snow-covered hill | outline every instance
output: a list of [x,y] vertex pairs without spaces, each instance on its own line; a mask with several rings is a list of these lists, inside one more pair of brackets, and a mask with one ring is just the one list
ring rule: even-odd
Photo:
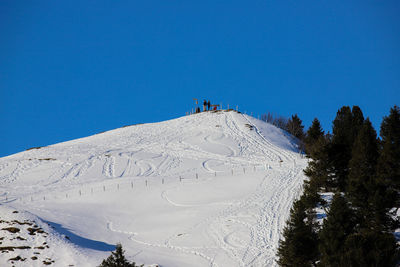
[[[24,246],[37,247],[37,242],[45,242],[50,247],[42,251],[41,257],[53,259],[52,266],[94,266],[110,254],[117,242],[121,242],[129,259],[137,263],[158,264],[163,267],[174,266],[273,266],[280,233],[288,216],[293,199],[300,194],[304,176],[302,171],[307,162],[298,153],[294,140],[280,129],[251,117],[233,111],[203,112],[202,113],[158,123],[129,126],[88,137],[41,148],[37,148],[0,159],[0,182],[1,218],[13,215],[28,216],[28,220],[51,225],[55,229],[46,231],[49,241],[24,238]],[[35,249],[25,249],[22,255],[25,261],[14,261],[14,266],[41,266],[41,261],[33,260]],[[10,265],[17,252],[0,253],[0,266]],[[0,230],[4,234],[12,235],[6,230]],[[14,239],[15,245],[23,241]]]

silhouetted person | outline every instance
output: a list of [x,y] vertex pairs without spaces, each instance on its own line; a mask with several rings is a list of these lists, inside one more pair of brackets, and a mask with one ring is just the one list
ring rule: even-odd
[[203,106],[203,111],[206,111],[207,103],[206,99],[205,101],[204,99]]
[[207,103],[207,107],[209,111],[210,109],[211,104],[209,100]]

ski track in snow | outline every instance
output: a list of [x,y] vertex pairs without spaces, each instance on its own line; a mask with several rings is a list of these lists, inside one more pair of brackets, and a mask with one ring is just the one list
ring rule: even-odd
[[110,231],[127,235],[129,236],[128,239],[133,241],[141,245],[152,247],[170,249],[168,250],[173,250],[180,253],[192,254],[196,256],[198,256],[204,259],[210,263],[210,266],[217,267],[218,267],[218,265],[214,263],[214,259],[210,257],[201,252],[194,250],[197,248],[193,247],[187,247],[175,246],[168,244],[163,244],[151,243],[143,241],[137,239],[138,233],[127,231],[125,231],[114,229],[113,224],[112,222],[107,222],[107,227]]
[[[199,208],[219,211],[214,215],[200,218],[193,224],[184,228],[179,232],[190,234],[203,232],[208,241],[202,246],[188,246],[176,245],[179,235],[175,234],[162,238],[158,242],[148,241],[140,232],[128,231],[115,228],[112,220],[107,221],[108,232],[122,234],[137,247],[148,247],[164,249],[172,251],[171,258],[176,252],[200,258],[206,262],[208,266],[227,266],[223,259],[227,259],[236,266],[276,266],[275,255],[280,237],[294,199],[300,194],[304,177],[302,170],[306,164],[306,160],[300,158],[296,153],[274,145],[257,127],[257,122],[252,123],[246,115],[230,112],[192,115],[168,122],[119,129],[90,137],[48,147],[44,150],[27,151],[2,159],[0,166],[0,197],[7,198],[9,203],[20,198],[27,198],[47,189],[34,184],[20,186],[19,191],[13,190],[13,183],[21,182],[26,177],[35,177],[34,170],[46,163],[49,169],[47,187],[54,192],[53,197],[68,192],[85,184],[85,178],[89,182],[100,182],[108,180],[113,183],[107,185],[115,186],[114,178],[160,177],[164,178],[184,176],[193,177],[199,173],[210,182],[222,175],[228,176],[231,171],[244,168],[250,170],[259,166],[270,166],[258,186],[251,192],[239,199],[198,204],[186,204],[173,200],[169,197],[177,187],[184,188],[180,183],[168,187],[160,191],[160,201],[177,209]],[[34,203],[24,202],[28,210],[35,210],[43,214],[57,215],[61,218],[80,218],[70,212],[59,211],[46,207],[46,202]],[[57,162],[43,162],[38,158],[56,158]],[[79,195],[67,198],[72,201],[79,201]],[[203,183],[199,179],[193,183]]]
[[[0,177],[0,180],[2,180],[2,182],[11,183],[15,181],[26,172],[40,165],[40,161],[38,160],[19,160],[15,169],[10,174]],[[5,164],[3,168],[4,169],[9,164]]]
[[114,173],[116,172],[114,171],[115,165],[115,157],[110,155],[111,154],[107,154],[106,157],[106,159],[103,168],[103,173],[106,177],[110,178],[114,178],[115,177]]
[[[270,179],[271,175],[266,176],[263,181],[258,190],[248,198],[241,202],[233,205],[225,210],[216,218],[210,222],[210,234],[214,239],[218,246],[222,248],[231,258],[237,262],[239,266],[250,266],[257,261],[257,266],[262,266],[264,262],[270,261],[274,256],[276,246],[268,245],[272,243],[276,245],[280,236],[279,232],[284,221],[276,215],[283,213],[287,207],[291,205],[290,201],[284,203],[280,202],[282,193],[286,195],[294,192],[293,188],[297,184],[289,184],[285,181],[294,178],[292,171],[289,172],[277,175],[278,178]],[[226,242],[232,233],[226,234],[220,234],[225,233],[223,225],[228,222],[241,225],[248,229],[250,236],[250,242],[241,239],[241,244],[246,244],[244,250],[240,247],[238,248]],[[258,217],[256,223],[252,224],[242,221],[237,215],[246,210],[252,210],[255,209],[254,214]],[[272,186],[277,187],[272,196],[265,194],[266,188]],[[292,199],[289,196],[288,200]]]

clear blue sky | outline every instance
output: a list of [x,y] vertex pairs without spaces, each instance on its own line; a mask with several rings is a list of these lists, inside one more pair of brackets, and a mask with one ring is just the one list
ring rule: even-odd
[[297,113],[307,128],[314,117],[319,117],[326,131],[330,129],[337,110],[344,105],[359,105],[377,128],[392,106],[400,103],[400,1],[327,1],[150,1],[0,1],[0,156],[12,154],[34,146],[44,146],[85,136],[135,123],[157,122],[181,116],[192,107],[192,98],[207,99],[218,103],[239,105],[240,110],[260,114],[270,111],[286,116]]

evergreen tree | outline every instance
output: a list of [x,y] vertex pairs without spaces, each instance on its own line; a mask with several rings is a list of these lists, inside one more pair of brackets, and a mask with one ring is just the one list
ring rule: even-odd
[[343,253],[341,261],[342,262],[341,266],[356,267],[387,267],[398,266],[397,263],[399,259],[396,249],[396,243],[393,235],[389,233],[383,233],[376,231],[360,231],[362,232],[355,233],[349,236],[346,240],[344,246],[345,253]]
[[353,156],[349,164],[350,168],[348,183],[348,195],[352,202],[353,206],[357,208],[357,212],[360,222],[360,227],[367,227],[379,231],[389,230],[392,226],[392,221],[388,215],[388,211],[392,207],[390,199],[392,194],[389,186],[380,178],[376,174],[376,167],[379,155],[378,148],[378,141],[376,137],[376,133],[368,119],[367,119],[364,124],[359,133],[353,147]]
[[309,163],[307,167],[304,171],[305,175],[311,179],[305,182],[308,184],[316,190],[331,190],[334,185],[332,181],[332,175],[333,171],[330,154],[331,148],[331,139],[329,135],[319,137],[317,141],[313,145],[309,151],[309,155],[308,156],[312,159]]
[[[396,106],[391,109],[389,117],[385,117],[381,125],[381,132],[382,142],[380,143],[369,119],[364,120],[360,107],[354,106],[352,110],[348,107],[342,107],[338,112],[333,124],[333,135],[324,135],[317,120],[313,122],[304,139],[307,145],[307,155],[311,160],[304,172],[310,179],[305,182],[304,193],[300,201],[296,202],[291,212],[291,216],[283,232],[284,240],[280,242],[278,253],[280,266],[309,266],[313,265],[326,266],[395,266],[399,261],[398,247],[392,232],[396,227],[388,215],[391,208],[400,205],[400,109]],[[345,192],[345,198],[338,192],[334,197],[322,228],[316,236],[318,229],[312,219],[313,214],[312,209],[323,202],[318,193],[322,190]]]
[[367,221],[364,224],[377,231],[390,231],[398,228],[397,222],[389,215],[389,211],[393,206],[394,193],[388,185],[384,183],[382,179],[376,178],[374,185],[374,192],[370,193],[368,200],[370,202]]
[[350,173],[349,171],[348,188],[348,193],[354,207],[358,207],[367,211],[369,210],[369,197],[375,193],[376,187],[375,175],[377,162],[379,154],[378,153],[378,145],[376,133],[369,119],[366,119],[354,143],[352,153],[352,157],[349,163]]
[[[395,107],[391,108],[389,116],[385,117],[384,118],[381,124],[380,135],[382,139],[382,147],[379,160],[378,159],[377,173],[378,177],[382,179],[385,184],[390,185],[397,194],[397,196],[400,192],[400,110],[398,106],[393,106]],[[397,205],[400,205],[398,202]]]
[[340,191],[344,191],[346,185],[346,181],[349,169],[348,170],[348,165],[351,158],[352,148],[354,140],[358,133],[358,131],[362,125],[363,120],[363,116],[361,110],[356,106],[353,107],[353,112],[348,106],[344,106],[337,112],[337,116],[333,122],[333,134],[331,152],[330,150],[332,165],[333,163],[334,176],[334,180],[337,186]]
[[354,141],[357,136],[359,131],[363,125],[364,121],[364,117],[362,112],[360,108],[357,106],[353,106],[352,111],[352,129],[351,127],[352,133],[352,137]]
[[345,198],[338,193],[333,197],[327,217],[324,221],[323,226],[319,234],[320,241],[319,250],[321,255],[320,262],[320,266],[338,266],[336,267],[346,266],[342,264],[342,256],[345,252],[344,245],[346,238],[354,232],[355,222],[354,214],[349,206]]
[[287,267],[292,266],[300,267],[307,266],[313,266],[317,258],[318,254],[317,244],[318,238],[314,228],[314,222],[307,214],[305,204],[301,201],[296,201],[291,211],[291,215],[283,232],[284,240],[280,240],[279,244],[278,253],[278,265]]
[[312,123],[312,124],[308,130],[305,135],[304,141],[305,145],[305,149],[308,156],[310,154],[313,146],[318,140],[318,139],[324,135],[321,125],[318,119],[316,118],[315,117]]
[[[135,262],[131,263],[126,259],[124,255],[124,251],[121,244],[117,244],[116,247],[116,251],[111,254],[107,259],[103,260],[103,261],[99,267],[140,267],[133,263]],[[142,264],[141,267],[143,266]]]
[[377,168],[377,177],[379,184],[379,188],[374,196],[374,200],[377,211],[381,211],[375,216],[376,221],[380,222],[390,229],[394,229],[399,227],[399,222],[386,215],[392,207],[400,205],[400,197],[399,199],[400,191],[400,111],[398,106],[394,106],[390,111],[390,114],[384,118],[381,124],[380,134],[382,139],[381,144],[380,156],[379,156]]
[[302,125],[302,121],[298,116],[296,113],[294,116],[293,114],[289,120],[288,119],[287,126],[287,131],[300,140],[302,140],[304,136],[304,126]]

